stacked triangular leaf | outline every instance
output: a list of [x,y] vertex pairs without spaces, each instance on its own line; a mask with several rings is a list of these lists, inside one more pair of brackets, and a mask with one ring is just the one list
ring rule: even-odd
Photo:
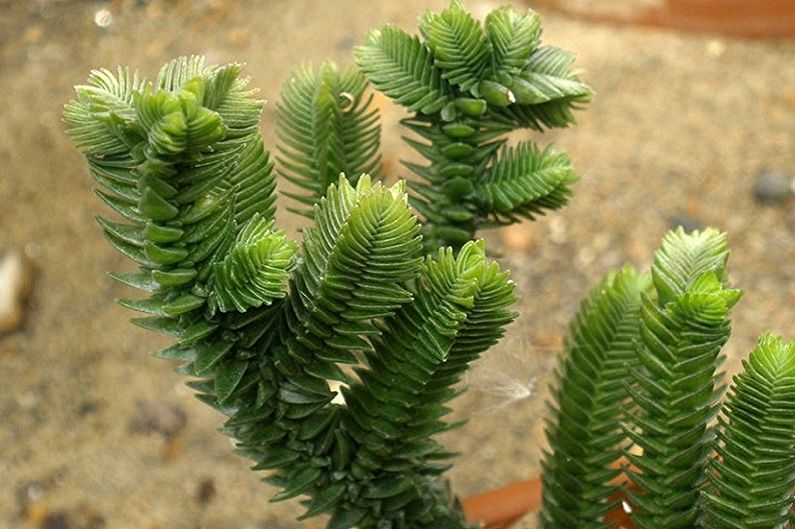
[[736,376],[719,421],[718,434],[710,481],[705,498],[700,526],[706,529],[750,529],[755,527],[784,528],[790,527],[795,486],[795,342],[786,343],[781,339],[768,334],[761,338],[756,348],[743,364],[745,370]]
[[711,229],[687,235],[681,228],[665,237],[655,256],[651,271],[657,299],[645,296],[642,306],[637,368],[630,370],[633,381],[631,392],[635,407],[627,417],[633,426],[626,432],[642,451],[641,455],[629,454],[629,462],[637,469],[630,472],[631,479],[641,490],[630,494],[637,509],[632,519],[640,529],[665,529],[692,528],[698,518],[699,490],[706,476],[705,464],[711,450],[712,434],[708,424],[716,412],[721,389],[718,368],[722,361],[719,351],[730,335],[729,311],[742,294],[726,286],[726,263],[728,256],[725,235]]
[[380,156],[378,152],[380,133],[377,111],[372,108],[372,95],[365,95],[367,83],[362,74],[351,68],[340,71],[332,62],[325,62],[317,69],[303,67],[295,71],[285,83],[281,91],[282,102],[277,105],[277,117],[280,157],[279,175],[301,188],[301,193],[284,193],[300,204],[294,211],[311,217],[314,206],[325,193],[328,187],[344,173],[354,186],[361,174],[368,174],[375,179],[380,178]]
[[630,367],[635,365],[635,347],[639,333],[638,322],[642,295],[648,293],[651,285],[648,275],[637,273],[631,266],[606,276],[583,302],[572,323],[566,346],[566,356],[558,373],[557,386],[553,394],[554,401],[553,412],[547,431],[551,451],[546,455],[542,467],[543,500],[540,527],[551,529],[568,528],[596,529],[605,527],[603,519],[618,504],[612,498],[618,489],[615,482],[621,472],[617,465],[627,444],[620,422],[628,396],[625,384]]
[[538,15],[530,10],[522,14],[507,6],[492,11],[483,23],[473,18],[458,0],[440,13],[427,12],[420,20],[421,40],[390,24],[370,33],[364,46],[356,49],[356,62],[373,86],[415,114],[403,123],[422,140],[406,139],[430,164],[406,164],[421,180],[412,183],[412,202],[423,217],[426,252],[433,253],[437,248],[449,245],[459,249],[479,228],[515,222],[521,217],[530,218],[566,204],[576,178],[565,155],[524,142],[517,150],[506,149],[503,134],[516,128],[566,127],[574,121],[572,111],[590,100],[592,93],[572,68],[573,56],[567,52],[540,44],[541,27]]

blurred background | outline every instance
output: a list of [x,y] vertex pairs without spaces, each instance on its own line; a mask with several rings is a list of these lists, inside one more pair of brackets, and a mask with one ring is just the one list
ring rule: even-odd
[[[301,509],[295,501],[274,505],[266,502],[272,491],[232,451],[231,441],[216,432],[222,417],[195,400],[170,366],[147,355],[167,341],[126,323],[131,314],[112,300],[136,295],[106,277],[107,270],[130,270],[131,264],[104,242],[92,216],[101,210],[82,159],[64,135],[59,113],[91,69],[126,64],[149,76],[176,54],[205,54],[209,63],[242,62],[262,97],[275,102],[288,71],[300,64],[329,58],[346,65],[368,30],[390,21],[415,33],[417,16],[426,9],[442,10],[447,1],[295,0],[0,0],[0,431],[0,529],[287,529],[323,526],[323,520],[294,522]],[[536,222],[484,234],[518,284],[520,316],[504,342],[475,366],[468,379],[471,391],[456,402],[456,414],[471,421],[442,440],[461,454],[449,476],[457,493],[464,495],[537,474],[543,439],[546,387],[562,345],[567,323],[590,286],[609,270],[626,262],[647,268],[658,240],[670,228],[715,226],[729,233],[732,281],[747,292],[735,310],[733,336],[726,349],[730,374],[764,330],[795,336],[795,42],[791,37],[795,7],[791,0],[720,0],[725,8],[714,12],[715,0],[548,0],[537,2],[513,0],[516,8],[536,7],[543,16],[545,42],[575,51],[585,78],[598,94],[574,128],[529,136],[568,151],[582,179],[569,206]],[[392,180],[406,174],[398,161],[413,156],[399,142],[401,110],[380,97],[386,172]],[[274,104],[268,104],[263,115],[263,133],[271,146],[274,138]],[[467,0],[465,5],[479,18],[503,1]],[[301,222],[282,210],[278,219],[295,237]]]

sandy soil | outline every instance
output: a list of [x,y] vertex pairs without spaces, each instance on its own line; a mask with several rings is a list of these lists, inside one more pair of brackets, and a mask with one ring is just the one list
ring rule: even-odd
[[[441,9],[445,1],[389,1],[229,0],[96,2],[90,1],[0,0],[0,241],[0,248],[20,248],[35,262],[38,276],[24,328],[0,340],[0,528],[231,529],[322,527],[321,519],[300,526],[293,518],[301,511],[295,502],[268,504],[269,489],[231,451],[230,441],[216,432],[221,418],[192,397],[179,375],[147,354],[166,341],[125,323],[131,315],[112,300],[134,294],[107,279],[105,271],[130,269],[129,263],[105,244],[91,216],[99,210],[83,162],[62,133],[60,110],[91,67],[129,64],[152,76],[161,63],[177,54],[204,53],[211,62],[246,61],[253,82],[267,99],[276,100],[280,83],[295,64],[329,58],[345,63],[368,29],[388,21],[413,29],[415,16],[427,7]],[[575,129],[553,132],[542,138],[568,150],[582,176],[574,202],[562,212],[510,232],[525,249],[504,251],[504,265],[511,268],[522,297],[518,307],[522,314],[503,345],[488,354],[470,375],[471,392],[457,403],[458,415],[473,418],[467,426],[446,436],[445,442],[463,454],[450,476],[458,493],[465,494],[538,473],[545,388],[568,322],[586,288],[609,269],[627,261],[645,267],[658,240],[671,225],[716,226],[730,232],[732,277],[747,294],[735,311],[735,333],[726,349],[732,373],[765,329],[792,336],[795,307],[795,204],[756,205],[750,189],[763,167],[795,173],[795,43],[749,42],[588,25],[549,14],[545,19],[547,41],[576,51],[598,96]],[[397,112],[385,103],[384,145],[391,177],[402,174],[397,160],[406,155],[398,141]],[[104,7],[113,11],[113,22],[105,29],[95,23],[95,13]],[[468,5],[481,15],[495,5],[491,0],[469,0]],[[273,138],[273,106],[262,119],[268,140]],[[492,248],[500,248],[502,236],[486,234]],[[296,220],[282,213],[280,220],[295,232]]]

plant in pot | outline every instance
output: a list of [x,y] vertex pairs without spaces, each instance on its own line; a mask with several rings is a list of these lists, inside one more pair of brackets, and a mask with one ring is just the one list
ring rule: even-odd
[[[109,242],[139,265],[139,272],[112,274],[113,278],[150,294],[147,300],[121,300],[122,305],[149,314],[133,323],[176,337],[176,343],[154,355],[178,362],[200,399],[228,416],[223,430],[236,440],[237,451],[268,473],[265,481],[281,488],[274,501],[304,496],[305,518],[327,513],[330,528],[468,528],[482,522],[495,528],[516,518],[533,498],[516,486],[523,504],[503,521],[476,513],[477,502],[460,503],[441,478],[451,456],[432,437],[456,425],[443,421],[465,368],[501,337],[513,314],[514,285],[473,238],[477,229],[532,217],[565,204],[575,177],[565,155],[526,142],[509,149],[503,134],[517,127],[565,126],[572,122],[572,110],[590,97],[590,90],[579,81],[569,53],[539,45],[538,16],[499,7],[480,25],[455,1],[447,11],[421,17],[422,41],[390,25],[371,33],[356,54],[358,69],[341,71],[332,65],[298,71],[286,84],[278,111],[279,148],[278,173],[304,191],[290,195],[296,210],[312,218],[300,246],[274,227],[275,169],[259,132],[260,107],[237,65],[206,67],[200,57],[181,58],[166,64],[152,82],[126,70],[93,72],[63,113],[71,138],[85,155],[100,198],[124,220],[98,219]],[[695,423],[714,409],[716,352],[728,334],[726,313],[739,294],[724,287],[725,246],[721,234],[673,234],[664,242],[653,270],[654,281],[627,269],[608,277],[584,304],[572,328],[550,439],[554,450],[545,461],[543,524],[564,527],[571,511],[584,527],[602,527],[615,508],[616,480],[629,438],[645,448],[643,456],[626,453],[636,470],[628,471],[639,490],[629,499],[652,518],[668,516],[663,508],[683,509],[685,496],[697,503],[704,472],[686,484],[679,473],[655,475],[670,462],[654,451],[671,440],[692,442],[697,448],[671,460],[693,475],[708,455],[710,430]],[[366,80],[416,113],[403,123],[421,139],[408,140],[430,165],[409,164],[419,181],[387,187],[364,173],[379,174],[377,117],[365,95]],[[694,431],[663,430],[658,415],[669,404]],[[656,368],[671,376],[671,402],[657,403]],[[727,495],[720,487],[705,498],[724,505]],[[683,369],[698,369],[697,375],[676,382]],[[651,435],[659,430],[672,438],[661,442]],[[655,527],[638,515],[638,527]]]

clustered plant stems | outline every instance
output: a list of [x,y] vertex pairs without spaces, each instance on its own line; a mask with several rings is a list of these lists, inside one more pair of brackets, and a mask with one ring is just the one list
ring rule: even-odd
[[[261,106],[237,65],[207,68],[197,56],[171,61],[151,83],[124,69],[95,71],[63,113],[71,138],[85,155],[100,198],[124,220],[97,219],[111,244],[139,265],[139,272],[112,274],[115,279],[151,294],[147,300],[121,300],[122,305],[149,314],[134,323],[175,337],[178,342],[155,355],[178,362],[202,400],[229,416],[224,429],[279,491],[274,501],[305,495],[306,517],[329,513],[329,528],[469,528],[457,501],[440,477],[450,456],[432,436],[455,425],[443,421],[466,366],[497,341],[512,318],[513,285],[473,237],[478,229],[532,217],[565,204],[576,177],[565,154],[527,142],[508,148],[504,134],[516,128],[566,127],[574,121],[572,111],[591,98],[565,51],[541,45],[538,15],[499,7],[481,25],[455,0],[448,9],[421,17],[421,39],[389,25],[371,33],[355,55],[360,70],[339,70],[332,64],[298,70],[285,85],[278,110],[279,174],[297,186],[293,210],[313,219],[299,246],[274,227],[275,193],[274,166],[259,134]],[[571,327],[548,430],[551,448],[544,461],[542,528],[606,528],[626,475],[635,525],[644,529],[687,527],[726,528],[787,527],[792,503],[795,433],[792,406],[794,345],[765,336],[737,379],[717,428],[708,427],[721,394],[720,350],[729,333],[729,310],[740,294],[726,286],[726,237],[712,230],[690,234],[675,232],[665,238],[649,275],[625,268],[606,277],[583,304]],[[402,182],[390,188],[372,180],[380,171],[378,118],[366,93],[367,81],[414,113],[403,124],[416,135],[407,140],[430,164],[406,164],[418,177],[408,198]],[[344,402],[337,402],[328,382],[342,382]]]
[[482,228],[508,224],[562,207],[572,194],[571,187],[577,179],[566,154],[525,141],[508,148],[504,134],[518,128],[566,127],[574,122],[573,111],[589,101],[592,93],[572,67],[574,56],[564,50],[540,44],[541,26],[538,15],[531,11],[521,14],[506,6],[490,12],[483,25],[472,17],[458,0],[454,0],[449,8],[439,13],[426,12],[419,21],[422,40],[390,24],[369,34],[366,43],[354,52],[360,70],[348,69],[340,73],[332,63],[297,69],[285,84],[277,114],[281,153],[279,173],[299,187],[300,192],[288,195],[303,206],[297,211],[311,217],[311,208],[341,171],[354,181],[363,172],[379,171],[377,111],[371,107],[372,96],[365,96],[366,81],[413,113],[402,122],[415,136],[404,138],[430,165],[403,162],[420,180],[410,181],[411,203],[422,217],[423,243],[427,254],[448,246],[458,250]]
[[688,234],[680,229],[667,235],[656,253],[650,276],[626,268],[608,275],[587,298],[573,321],[553,398],[554,406],[547,433],[551,449],[543,462],[541,528],[611,528],[612,511],[620,507],[622,489],[627,496],[632,525],[641,529],[683,528],[738,529],[789,527],[795,481],[795,416],[791,397],[794,388],[795,342],[788,344],[767,334],[744,364],[745,371],[738,375],[717,427],[709,426],[719,410],[723,373],[718,371],[724,359],[720,351],[730,332],[729,312],[742,293],[727,286],[726,265],[728,254],[725,235],[711,229]]
[[[506,309],[514,302],[513,284],[497,264],[486,260],[483,242],[469,242],[456,253],[448,248],[424,258],[419,225],[409,206],[402,182],[388,188],[362,175],[354,186],[342,175],[313,209],[314,224],[304,231],[301,249],[274,227],[273,169],[258,130],[261,107],[235,65],[207,68],[199,57],[172,60],[151,83],[126,70],[93,72],[87,85],[77,87],[77,100],[68,104],[64,115],[71,137],[85,155],[101,198],[125,220],[98,219],[109,242],[139,265],[139,272],[113,274],[117,280],[151,294],[147,300],[122,300],[123,305],[148,314],[134,323],[175,337],[178,342],[154,355],[183,363],[178,371],[191,377],[199,398],[229,416],[223,429],[237,440],[237,451],[255,461],[254,470],[268,470],[266,481],[282,489],[273,501],[304,495],[307,517],[329,513],[329,528],[469,528],[457,502],[438,476],[447,468],[449,455],[431,436],[454,426],[445,422],[446,403],[459,392],[455,387],[467,366],[500,338],[515,314]],[[344,404],[335,403],[328,381],[344,382]],[[355,365],[356,378],[339,366]]]

